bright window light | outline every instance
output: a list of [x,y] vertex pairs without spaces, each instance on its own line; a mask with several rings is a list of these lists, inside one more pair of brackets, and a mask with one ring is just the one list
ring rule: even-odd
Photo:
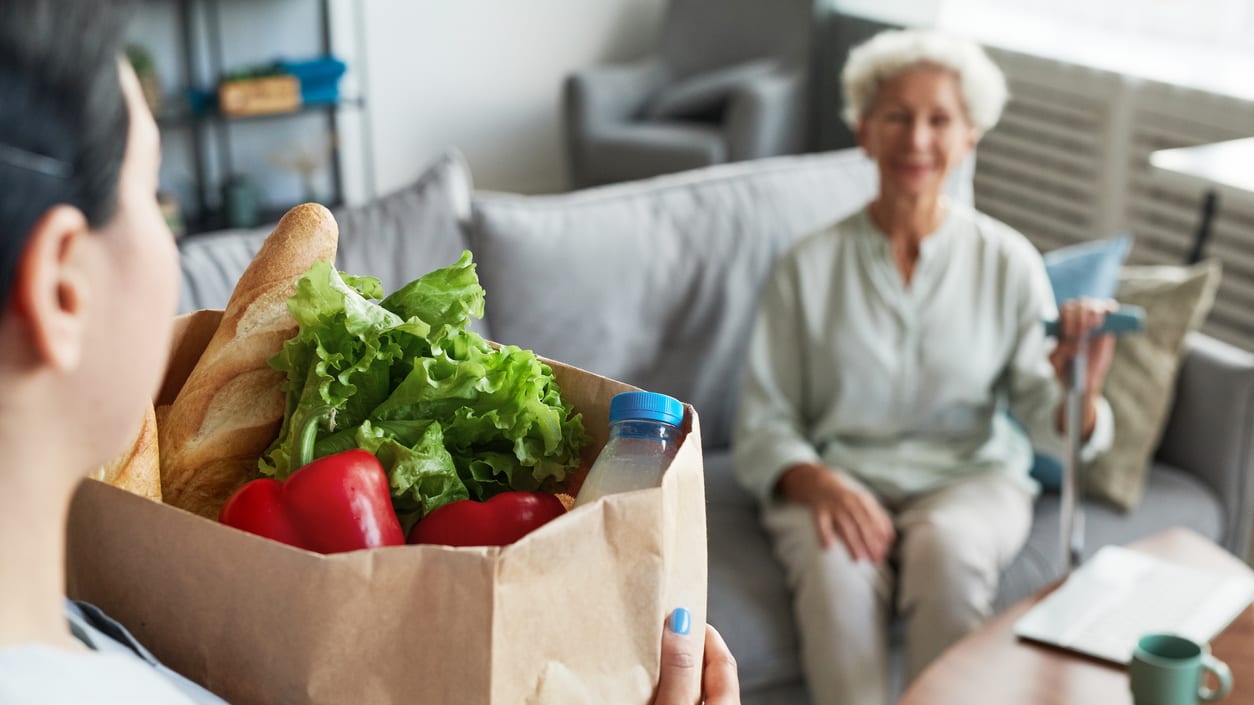
[[1177,44],[1222,45],[1229,48],[1254,52],[1254,0],[941,0],[941,12],[951,21],[969,13],[990,12],[1004,13],[1017,11],[1090,30],[1098,30]]

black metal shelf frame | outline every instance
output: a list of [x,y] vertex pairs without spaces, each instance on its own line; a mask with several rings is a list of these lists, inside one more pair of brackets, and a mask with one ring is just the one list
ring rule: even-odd
[[[210,150],[205,141],[209,132],[213,131],[218,175],[228,179],[234,172],[231,130],[233,125],[276,120],[317,113],[325,115],[330,136],[332,197],[327,205],[334,207],[344,200],[343,176],[340,159],[338,110],[344,107],[365,108],[364,97],[354,97],[331,103],[309,104],[291,112],[245,117],[229,117],[218,113],[196,114],[189,110],[162,115],[158,121],[162,129],[190,129],[192,133],[192,166],[195,180],[196,216],[188,219],[188,235],[199,231],[193,226],[214,227],[222,221],[209,205],[213,202],[207,162]],[[220,0],[179,0],[177,13],[182,42],[182,83],[185,88],[214,85],[224,70]],[[324,55],[331,54],[330,0],[318,0],[321,51]],[[205,48],[208,53],[208,77],[197,76],[200,45],[193,23],[197,10],[205,20]]]

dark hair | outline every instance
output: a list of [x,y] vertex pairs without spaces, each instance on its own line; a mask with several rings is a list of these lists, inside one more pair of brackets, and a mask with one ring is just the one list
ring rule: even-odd
[[121,88],[118,64],[123,40],[124,16],[121,3],[108,0],[0,0],[0,111],[0,304],[8,298],[17,264],[31,229],[47,210],[60,203],[80,208],[93,228],[106,224],[113,216],[117,201],[118,182],[127,142],[129,115]]

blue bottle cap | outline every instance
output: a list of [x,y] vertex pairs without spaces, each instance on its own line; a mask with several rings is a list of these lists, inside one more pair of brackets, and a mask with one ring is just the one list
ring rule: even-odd
[[663,394],[641,391],[619,393],[612,398],[609,417],[610,423],[625,420],[650,420],[662,422],[678,427],[682,425],[684,411],[682,403],[675,399]]

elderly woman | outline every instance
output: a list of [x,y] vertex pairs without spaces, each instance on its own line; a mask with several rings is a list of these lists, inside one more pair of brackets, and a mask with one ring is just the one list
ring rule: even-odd
[[[734,444],[738,477],[764,504],[763,518],[794,592],[804,667],[815,703],[862,705],[887,701],[888,623],[893,614],[904,619],[908,678],[990,615],[1000,572],[1018,552],[1029,530],[1035,486],[1028,476],[1033,444],[1058,451],[1064,442],[1061,380],[1082,336],[1102,323],[1108,303],[1072,301],[1057,311],[1040,254],[1019,232],[943,195],[945,177],[973,151],[980,136],[995,125],[1007,93],[1001,73],[978,46],[930,32],[894,31],[880,34],[851,53],[843,77],[849,120],[863,150],[879,165],[879,195],[860,211],[800,242],[778,262],[765,287],[750,350]],[[1109,408],[1099,394],[1114,344],[1103,336],[1090,349],[1083,432],[1087,457],[1107,447],[1112,431]],[[1061,315],[1063,343],[1045,338],[1042,320]]]

